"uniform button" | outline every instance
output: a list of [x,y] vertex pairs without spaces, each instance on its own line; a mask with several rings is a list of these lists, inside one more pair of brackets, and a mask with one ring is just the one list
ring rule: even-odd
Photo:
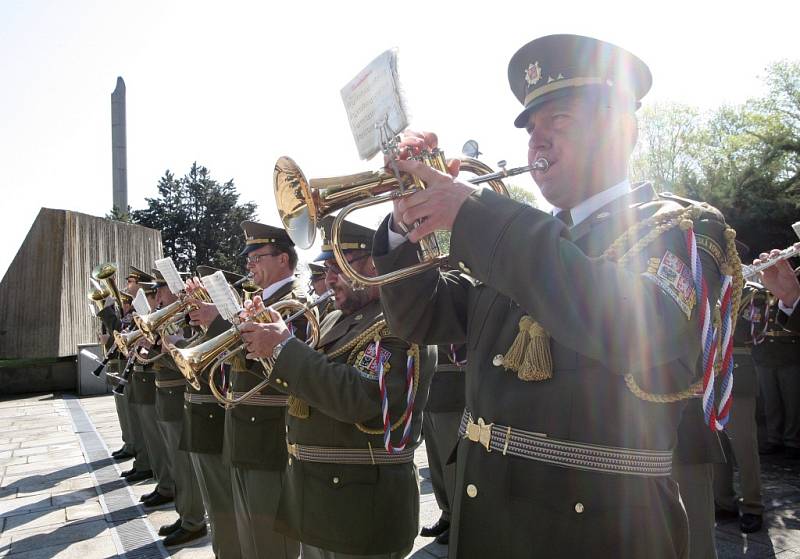
[[734,368],[738,368],[739,364],[738,363],[734,363]]
[[281,384],[281,380],[280,378],[276,378],[275,380],[277,384]]
[[471,272],[470,268],[465,265],[463,261],[460,261],[459,264],[458,263],[460,269],[465,273],[470,274]]
[[255,422],[256,418],[255,420],[255,417],[251,417],[251,422]]
[[504,360],[504,356],[502,354],[498,354],[496,355],[495,355],[492,361],[493,365],[498,367],[503,365]]
[[467,495],[471,498],[475,498],[477,496],[478,492],[477,488],[474,484],[470,484],[466,486],[466,491]]
[[285,380],[282,384],[285,388],[288,388],[288,384]]
[[213,413],[210,413],[209,416],[209,418],[213,419],[214,416]]
[[290,458],[289,456],[288,461],[288,465],[291,466],[292,466],[293,461],[291,456]]
[[580,514],[584,512],[585,508],[583,504],[579,502],[577,503],[576,503],[574,508],[576,513]]
[[332,481],[334,484],[339,484],[340,480],[339,477],[334,477],[333,476]]

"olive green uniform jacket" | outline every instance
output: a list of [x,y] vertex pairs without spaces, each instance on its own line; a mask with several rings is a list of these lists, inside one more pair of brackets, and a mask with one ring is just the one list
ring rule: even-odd
[[[571,229],[548,214],[485,190],[475,192],[462,205],[452,229],[450,262],[471,278],[433,270],[381,288],[381,299],[392,331],[415,343],[467,343],[466,405],[473,417],[563,440],[634,449],[669,450],[675,446],[677,428],[686,402],[666,405],[647,402],[632,394],[623,377],[629,372],[647,392],[664,393],[686,389],[698,375],[701,355],[697,305],[684,312],[679,294],[666,291],[642,274],[670,253],[684,264],[679,277],[684,277],[689,263],[684,232],[676,228],[660,236],[624,268],[600,256],[630,226],[658,213],[682,208],[678,201],[660,199],[647,183],[602,208]],[[506,557],[679,557],[686,553],[687,523],[675,483],[666,476],[648,477],[578,470],[486,451],[481,445],[462,439],[459,445],[454,510],[450,541],[451,557],[467,558]],[[550,335],[553,377],[540,382],[519,380],[516,373],[496,364],[514,342],[522,315],[532,316]],[[378,230],[373,251],[380,273],[416,263],[416,246],[406,242],[389,252],[386,221]],[[722,217],[710,208],[694,228],[714,253],[724,247]],[[721,280],[716,257],[704,249],[699,252],[710,294],[719,294]]]
[[[331,551],[355,555],[367,555],[410,550],[418,530],[419,496],[417,473],[413,462],[383,465],[304,462],[293,458],[288,462],[275,529],[304,543]],[[309,404],[310,409],[308,418],[287,416],[287,441],[292,444],[366,450],[384,449],[381,413],[381,402],[375,360],[369,358],[370,348],[374,357],[374,342],[367,340],[364,344],[329,361],[327,355],[346,345],[383,318],[379,303],[375,301],[356,312],[346,316],[335,310],[325,318],[318,353],[296,339],[286,343],[274,367],[271,378],[273,385]],[[387,364],[386,382],[390,421],[395,422],[406,410],[406,369],[409,344],[391,334],[381,338],[381,353]],[[421,419],[436,361],[435,347],[420,346],[419,351],[419,377],[408,445],[412,447],[420,443]],[[403,429],[402,425],[392,433],[392,444],[399,445]],[[356,423],[378,430],[380,434],[368,434],[357,428]]]
[[[225,415],[223,458],[228,464],[241,467],[277,471],[283,470],[287,460],[287,451],[285,441],[286,428],[284,419],[286,408],[274,406],[255,406],[243,404],[226,410]],[[234,371],[231,376],[231,385],[235,392],[247,392],[261,381],[261,365],[256,361],[247,360],[246,365],[247,369],[257,372],[259,376],[243,371]],[[282,286],[268,299],[264,301],[265,305],[271,305],[279,301],[292,299],[305,301],[306,293],[304,286],[296,279]],[[282,395],[272,387],[266,387],[258,393],[264,395]],[[305,322],[299,321],[297,327],[300,332],[305,332]]]

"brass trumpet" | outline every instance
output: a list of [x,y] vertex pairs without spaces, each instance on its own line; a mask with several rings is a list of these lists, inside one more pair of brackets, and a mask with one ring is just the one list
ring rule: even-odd
[[116,347],[126,358],[128,355],[143,338],[143,334],[141,330],[135,329],[123,333],[118,331],[114,331],[113,335]]
[[[223,363],[245,350],[246,346],[242,341],[236,324],[218,336],[190,348],[181,349],[173,347],[170,351],[177,367],[195,389],[199,391],[202,372],[209,367],[208,383],[214,397],[225,406],[235,406],[245,401],[267,386],[268,373],[274,364],[271,359],[259,359],[264,369],[265,377],[260,383],[242,396],[237,398],[222,393],[216,382],[216,373],[220,370]],[[333,295],[333,291],[329,291],[307,305],[295,300],[281,301],[271,307],[281,314],[292,313],[285,321],[289,323],[301,316],[305,316],[310,326],[307,343],[313,347],[319,342],[319,322],[313,308],[325,301]],[[267,310],[254,317],[255,322],[270,322],[270,316]]]
[[108,262],[106,263],[100,264],[93,269],[91,273],[91,278],[105,286],[109,293],[114,296],[114,298],[121,316],[123,312],[123,306],[120,293],[114,278],[117,271],[117,267],[114,263]]
[[[403,180],[411,185],[407,189],[394,175],[383,170],[336,177],[307,180],[300,168],[291,158],[284,156],[277,159],[273,175],[276,204],[285,229],[296,245],[304,250],[313,244],[316,229],[323,218],[341,209],[334,222],[331,241],[337,262],[345,275],[352,280],[354,287],[375,286],[397,281],[445,263],[448,255],[441,254],[434,234],[420,241],[420,264],[377,277],[368,277],[358,274],[348,263],[340,246],[339,230],[343,221],[348,214],[358,209],[380,204],[425,188],[424,183],[416,178],[401,176]],[[543,158],[528,166],[493,172],[491,168],[477,159],[463,158],[461,162],[461,170],[478,175],[469,181],[473,184],[486,183],[499,194],[508,195],[507,189],[501,179],[536,169],[546,169],[550,163]],[[446,160],[442,151],[436,149],[413,157],[442,172],[446,172]]]
[[[186,315],[194,309],[194,305],[189,299],[189,297],[181,297],[181,298],[162,308],[146,315],[134,315],[134,321],[136,325],[150,343],[155,343],[158,334],[165,329],[185,319]],[[193,291],[192,298],[207,302],[210,302],[210,298],[207,292],[202,287]],[[194,340],[200,334],[198,333],[190,341]]]

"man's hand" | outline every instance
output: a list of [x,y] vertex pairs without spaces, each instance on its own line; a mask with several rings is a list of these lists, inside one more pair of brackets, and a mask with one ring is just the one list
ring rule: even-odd
[[214,304],[198,300],[192,300],[192,304],[197,308],[189,313],[190,323],[191,326],[201,326],[207,328],[216,318],[220,314]]
[[[780,299],[783,304],[788,307],[793,307],[800,296],[800,283],[791,266],[787,260],[782,260],[762,271],[762,283],[767,289]],[[769,259],[777,256],[781,251],[777,249],[773,249],[770,253],[760,253],[759,258],[753,261],[753,265],[757,265]]]
[[264,323],[246,322],[239,326],[239,331],[244,341],[247,345],[247,352],[247,359],[266,358],[271,357],[275,346],[281,342],[291,337],[291,332],[279,313],[269,308],[269,312],[272,322]]
[[[438,147],[438,138],[436,134],[431,132],[417,132],[409,130],[403,133],[399,147],[399,160],[395,163],[399,171],[415,174],[430,186],[424,178],[413,171],[408,169],[404,166],[409,157],[417,155],[423,151],[431,151]],[[407,199],[403,198],[394,201],[394,210],[392,224],[392,228],[396,233],[404,234],[413,227],[413,222],[406,222],[403,218],[403,207],[399,204]],[[454,178],[459,174],[460,161],[455,159],[447,162],[447,173]],[[395,172],[389,160],[385,161],[386,169],[390,173]],[[409,235],[409,240],[415,243],[418,239]],[[426,167],[420,162],[419,166]]]
[[[407,239],[413,243],[438,230],[452,230],[455,219],[462,205],[475,189],[466,183],[456,180],[449,175],[438,171],[418,161],[408,160],[395,162],[399,170],[414,175],[427,184],[425,189],[395,201],[394,216],[395,225],[403,224],[410,229]],[[413,226],[418,220],[420,225]]]

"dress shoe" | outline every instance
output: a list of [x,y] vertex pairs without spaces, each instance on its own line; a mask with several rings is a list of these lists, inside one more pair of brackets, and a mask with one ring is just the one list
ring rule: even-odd
[[715,519],[718,521],[728,521],[736,519],[739,519],[739,513],[738,509],[734,510],[729,510],[717,507],[715,510]]
[[179,517],[174,523],[167,525],[161,526],[158,531],[158,535],[163,537],[167,536],[175,532],[181,528],[181,518]]
[[759,448],[759,455],[771,455],[779,453],[784,449],[783,445],[779,444],[769,443],[764,445]]
[[143,504],[146,508],[151,508],[160,506],[167,503],[173,502],[174,498],[170,496],[166,496],[156,493],[156,495],[144,501]]
[[436,537],[435,542],[441,545],[449,545],[449,529],[447,529]]
[[154,490],[141,496],[140,498],[140,502],[144,502],[158,494],[157,490],[154,489]]
[[448,530],[450,526],[449,520],[444,519],[440,517],[435,524],[431,526],[423,527],[420,532],[420,536],[425,537],[435,537],[440,535]]
[[763,521],[762,515],[751,514],[749,513],[745,513],[741,515],[740,526],[741,533],[752,533],[760,531],[762,529]]
[[133,468],[129,469],[122,472],[121,471],[120,476],[121,478],[125,478],[135,473],[137,471]]
[[114,454],[112,454],[112,459],[116,461],[124,461],[129,459],[134,458],[134,455],[124,451]]
[[196,531],[189,531],[179,527],[178,529],[164,538],[163,543],[166,547],[181,545],[206,536],[207,532],[207,529],[204,525],[202,528]]
[[133,483],[149,479],[153,477],[153,473],[152,470],[146,470],[142,471],[134,471],[129,475],[123,477],[129,483]]

